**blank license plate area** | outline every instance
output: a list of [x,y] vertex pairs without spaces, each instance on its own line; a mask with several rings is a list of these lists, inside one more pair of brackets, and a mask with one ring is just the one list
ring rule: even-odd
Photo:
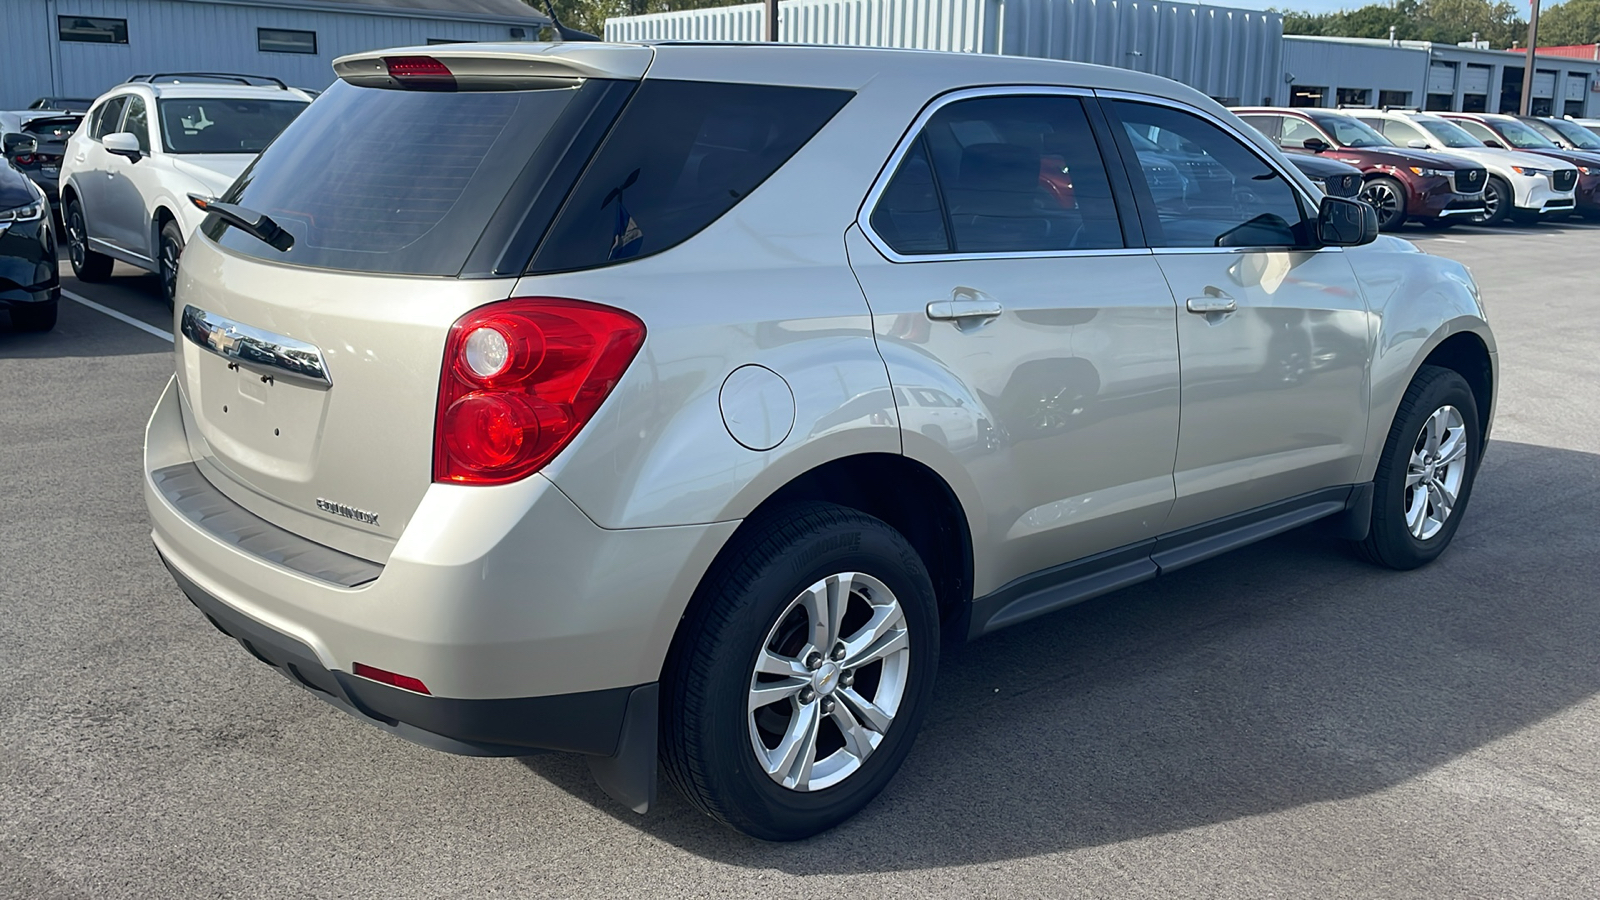
[[204,425],[204,435],[213,452],[240,474],[252,474],[297,482],[310,480],[331,390],[299,384],[202,351],[196,360],[200,373],[198,418]]

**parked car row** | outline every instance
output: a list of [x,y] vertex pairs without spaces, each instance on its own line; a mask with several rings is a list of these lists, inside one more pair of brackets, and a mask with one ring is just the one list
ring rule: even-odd
[[1525,223],[1577,214],[1600,219],[1600,139],[1574,121],[1548,118],[1382,109],[1323,109],[1253,107],[1234,110],[1240,117],[1295,159],[1310,157],[1347,163],[1360,169],[1363,179],[1359,195],[1377,210],[1382,230],[1393,231],[1410,220],[1434,229],[1458,223],[1493,224],[1509,219]]
[[[0,305],[9,306],[13,325],[24,330],[46,330],[54,325],[59,290],[56,260],[57,235],[64,233],[73,273],[84,282],[104,281],[116,260],[159,274],[163,295],[170,305],[181,251],[207,213],[195,203],[220,194],[311,100],[311,93],[291,88],[274,79],[217,73],[180,73],[139,76],[92,101],[43,97],[26,111],[0,112],[6,165],[0,167],[0,204],[17,203],[17,208],[0,205]],[[43,198],[43,214],[36,217],[31,193],[15,185],[21,177]]]

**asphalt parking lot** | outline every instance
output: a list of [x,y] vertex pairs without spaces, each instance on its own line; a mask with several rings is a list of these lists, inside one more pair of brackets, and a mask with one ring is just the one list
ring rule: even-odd
[[[1406,234],[1431,252],[1468,262],[1482,285],[1500,344],[1503,377],[1495,433],[1464,524],[1451,550],[1434,566],[1402,575],[1373,569],[1311,532],[1298,532],[979,641],[945,663],[930,718],[907,765],[878,802],[837,830],[797,845],[762,845],[712,823],[664,785],[658,808],[641,818],[603,797],[577,758],[464,759],[411,746],[319,703],[213,630],[180,594],[151,549],[139,485],[141,430],[171,367],[170,342],[69,299],[50,335],[0,334],[0,895],[7,898],[202,897],[1271,897],[1590,897],[1600,882],[1600,498],[1600,315],[1595,286],[1600,227],[1567,224]],[[64,265],[66,290],[160,331],[171,326],[153,278],[120,268],[110,285],[79,285]]]

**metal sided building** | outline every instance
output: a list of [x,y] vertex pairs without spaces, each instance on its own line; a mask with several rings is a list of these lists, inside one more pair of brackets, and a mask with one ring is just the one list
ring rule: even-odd
[[[787,0],[780,4],[779,37],[784,42],[939,50],[1039,57],[1112,65],[1171,77],[1229,104],[1286,101],[1282,73],[1282,17],[1278,13],[1152,0]],[[765,29],[762,4],[745,5],[607,19],[605,38],[617,41],[683,40],[759,42]]]
[[125,0],[0,0],[0,110],[24,107],[40,96],[94,97],[135,74],[205,71],[236,72],[274,76],[294,86],[321,89],[333,82],[331,60],[343,54],[386,47],[457,41],[536,40],[549,18],[518,0]]
[[[1429,110],[1472,112],[1518,112],[1526,59],[1523,52],[1415,41],[1287,36],[1284,40],[1284,79],[1289,80],[1291,105],[1332,107],[1337,105],[1415,107]],[[1534,115],[1600,116],[1600,60],[1541,52],[1536,56],[1531,105]]]

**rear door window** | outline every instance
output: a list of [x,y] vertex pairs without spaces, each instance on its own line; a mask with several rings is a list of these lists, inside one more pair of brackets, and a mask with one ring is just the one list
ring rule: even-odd
[[854,96],[848,91],[776,86],[645,79],[572,192],[531,263],[530,272],[543,273],[599,267],[657,253],[685,241],[725,214],[783,165]]
[[1105,166],[1080,99],[1071,96],[995,96],[956,101],[935,112],[881,196],[870,220],[875,232],[899,253],[1021,253],[1121,248],[1123,237]]
[[104,135],[117,132],[127,100],[127,95],[112,98],[102,105],[96,113],[93,127],[90,137],[97,141],[103,139]]

